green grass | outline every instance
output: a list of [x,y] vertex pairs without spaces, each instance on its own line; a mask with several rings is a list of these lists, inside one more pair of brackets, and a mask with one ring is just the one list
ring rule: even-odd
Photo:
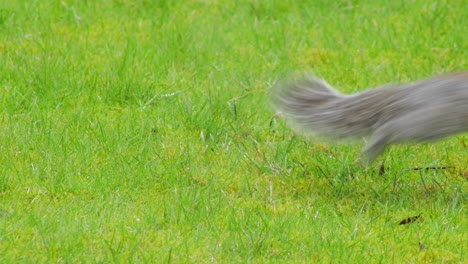
[[[269,108],[268,90],[279,80],[296,72],[313,72],[345,92],[353,92],[388,82],[406,82],[446,72],[460,71],[467,67],[466,1],[297,1],[147,1],[143,0],[55,1],[0,0],[0,263],[227,263],[231,262],[246,263],[461,263],[467,260],[468,239],[467,194],[467,135],[459,135],[434,144],[392,147],[385,155],[386,177],[378,176],[379,161],[366,171],[356,161],[362,143],[341,145],[295,135]],[[453,165],[456,169],[411,171],[406,168]],[[421,219],[414,223],[399,226],[401,220],[421,214]]]

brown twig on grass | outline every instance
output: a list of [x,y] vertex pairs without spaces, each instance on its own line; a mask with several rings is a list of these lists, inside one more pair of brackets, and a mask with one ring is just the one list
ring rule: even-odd
[[422,170],[437,170],[441,169],[439,170],[448,169],[453,169],[456,167],[454,166],[435,166],[431,167],[421,167],[409,168],[402,170],[404,171],[408,171],[415,170],[413,171]]
[[[453,166],[433,166],[429,167],[418,167],[403,169],[395,178],[393,185],[393,189],[395,189],[397,182],[398,178],[405,172],[410,171],[435,170],[456,169],[455,168],[457,167]],[[421,175],[421,179],[423,183],[425,189],[427,190],[423,179]]]

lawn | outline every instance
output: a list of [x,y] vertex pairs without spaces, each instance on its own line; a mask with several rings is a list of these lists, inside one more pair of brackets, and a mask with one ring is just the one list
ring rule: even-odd
[[278,81],[300,72],[312,73],[325,79],[347,94],[391,82],[408,82],[439,74],[467,69],[468,45],[466,0],[359,1],[296,1],[288,0],[256,1],[176,0],[172,1],[126,0],[75,1],[71,0],[0,0],[0,263],[411,263],[463,263],[468,257],[468,216],[466,207],[468,198],[468,135],[458,135],[433,144],[393,146],[368,169],[358,163],[360,149],[365,142],[338,144],[295,134],[270,108],[269,91]]

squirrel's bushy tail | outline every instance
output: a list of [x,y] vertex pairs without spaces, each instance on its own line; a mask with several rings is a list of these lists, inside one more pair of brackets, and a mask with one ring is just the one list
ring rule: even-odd
[[[372,115],[371,109],[362,107],[364,100],[359,97],[344,95],[340,93],[323,80],[313,77],[306,77],[302,79],[283,83],[274,88],[272,94],[272,101],[274,106],[289,122],[293,127],[302,132],[309,133],[329,138],[338,139],[356,138],[368,135],[370,131]],[[365,102],[369,104],[370,100]]]

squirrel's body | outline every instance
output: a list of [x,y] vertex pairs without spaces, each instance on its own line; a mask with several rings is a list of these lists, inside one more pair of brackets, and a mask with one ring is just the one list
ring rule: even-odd
[[276,106],[288,119],[302,130],[331,138],[339,139],[354,138],[370,136],[370,140],[363,151],[371,163],[389,144],[409,142],[425,142],[468,131],[468,72],[462,72],[400,85],[387,85],[380,88],[367,90],[353,95],[342,95],[323,81],[315,78],[307,78],[284,85],[274,90],[273,99]]

